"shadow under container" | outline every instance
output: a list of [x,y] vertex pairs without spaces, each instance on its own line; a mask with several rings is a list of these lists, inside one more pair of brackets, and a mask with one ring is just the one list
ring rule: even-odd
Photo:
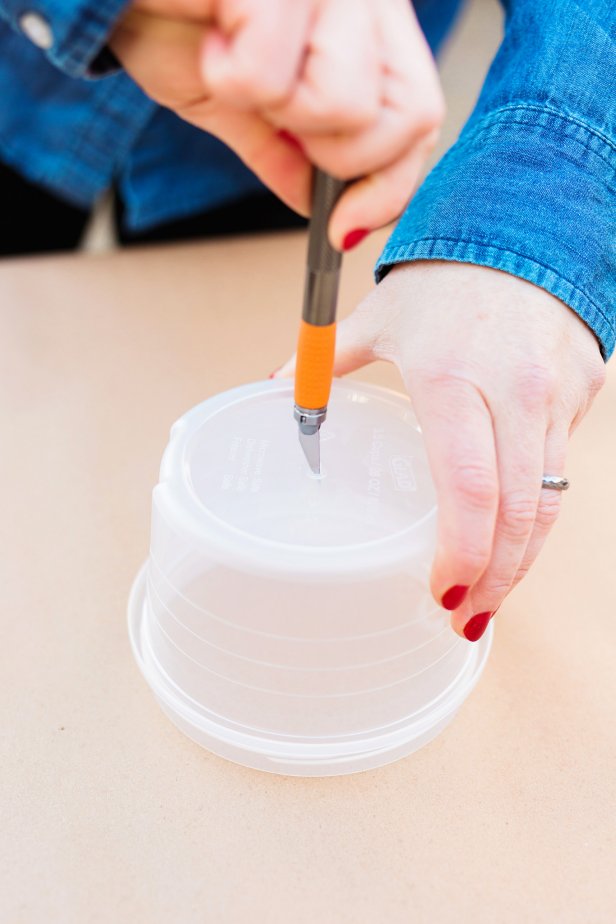
[[164,711],[182,731],[209,750],[247,766],[283,774],[325,776],[374,768],[408,754],[432,739],[451,720],[479,677],[489,650],[491,630],[475,645],[457,637],[450,628],[449,615],[435,604],[427,587],[436,527],[436,501],[422,438],[407,398],[391,391],[348,380],[334,383],[328,418],[322,429],[322,476],[310,474],[297,439],[290,381],[250,384],[212,398],[187,413],[173,427],[153,499],[150,557],[134,584],[129,605],[130,634],[136,660]]

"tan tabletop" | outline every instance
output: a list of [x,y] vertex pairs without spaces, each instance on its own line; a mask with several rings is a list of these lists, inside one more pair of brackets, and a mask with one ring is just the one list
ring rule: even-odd
[[[498,614],[493,652],[481,682],[447,731],[422,751],[389,767],[352,777],[301,780],[261,774],[214,757],[185,738],[163,716],[131,659],[124,610],[131,582],[147,553],[150,496],[171,422],[195,403],[222,389],[267,375],[292,349],[298,319],[304,248],[302,233],[249,240],[86,257],[6,262],[0,266],[1,599],[0,920],[9,924],[198,924],[404,924],[408,922],[595,923],[616,921],[616,605],[614,561],[616,556],[616,379],[613,375],[573,443],[567,470],[572,482],[559,523],[539,563]],[[348,308],[370,285],[370,267],[381,243],[377,238],[347,259],[342,302]],[[372,367],[361,374],[372,381],[399,382],[392,369]]]

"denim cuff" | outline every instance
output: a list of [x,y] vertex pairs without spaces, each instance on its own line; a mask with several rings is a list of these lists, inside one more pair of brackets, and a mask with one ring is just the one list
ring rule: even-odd
[[451,260],[496,268],[528,280],[559,298],[580,316],[597,336],[604,359],[609,358],[616,344],[616,267],[612,210],[616,149],[610,140],[576,118],[544,106],[514,103],[491,113],[469,127],[424,181],[390,238],[375,268],[377,283],[396,263],[430,259]]
[[3,15],[18,32],[22,32],[28,37],[28,30],[22,26],[29,18],[36,17],[42,21],[50,36],[49,47],[40,48],[49,61],[70,76],[78,78],[99,76],[117,69],[117,62],[107,53],[106,42],[117,20],[128,5],[128,0],[78,0],[69,4],[62,0],[4,0],[1,5]]

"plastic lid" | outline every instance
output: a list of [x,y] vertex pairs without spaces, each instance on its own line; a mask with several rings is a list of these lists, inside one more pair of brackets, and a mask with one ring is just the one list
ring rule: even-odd
[[321,430],[322,476],[312,475],[299,444],[293,413],[292,383],[288,381],[259,383],[239,388],[209,400],[190,411],[174,426],[161,471],[161,481],[167,489],[167,506],[195,536],[200,533],[210,541],[216,533],[221,544],[226,536],[239,554],[242,546],[276,548],[280,553],[313,556],[353,554],[357,566],[357,552],[383,546],[402,555],[409,553],[409,541],[431,538],[435,515],[435,494],[421,434],[406,396],[348,380],[334,383],[327,419]]

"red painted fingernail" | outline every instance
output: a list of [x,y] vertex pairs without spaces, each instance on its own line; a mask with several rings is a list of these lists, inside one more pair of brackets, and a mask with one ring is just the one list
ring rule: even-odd
[[464,627],[463,632],[466,638],[470,641],[478,641],[484,633],[491,617],[491,612],[484,612],[475,615],[469,619]]
[[299,139],[286,130],[282,129],[277,132],[277,136],[284,141],[301,152],[303,153],[304,149]]
[[269,374],[268,379],[273,379],[280,370],[283,367],[281,366],[279,367],[277,367],[274,371]]
[[348,251],[356,246],[370,233],[368,229],[356,229],[347,233],[343,240],[342,247],[343,251]]
[[467,594],[469,587],[464,585],[454,585],[444,593],[440,604],[447,610],[454,610],[460,606]]

